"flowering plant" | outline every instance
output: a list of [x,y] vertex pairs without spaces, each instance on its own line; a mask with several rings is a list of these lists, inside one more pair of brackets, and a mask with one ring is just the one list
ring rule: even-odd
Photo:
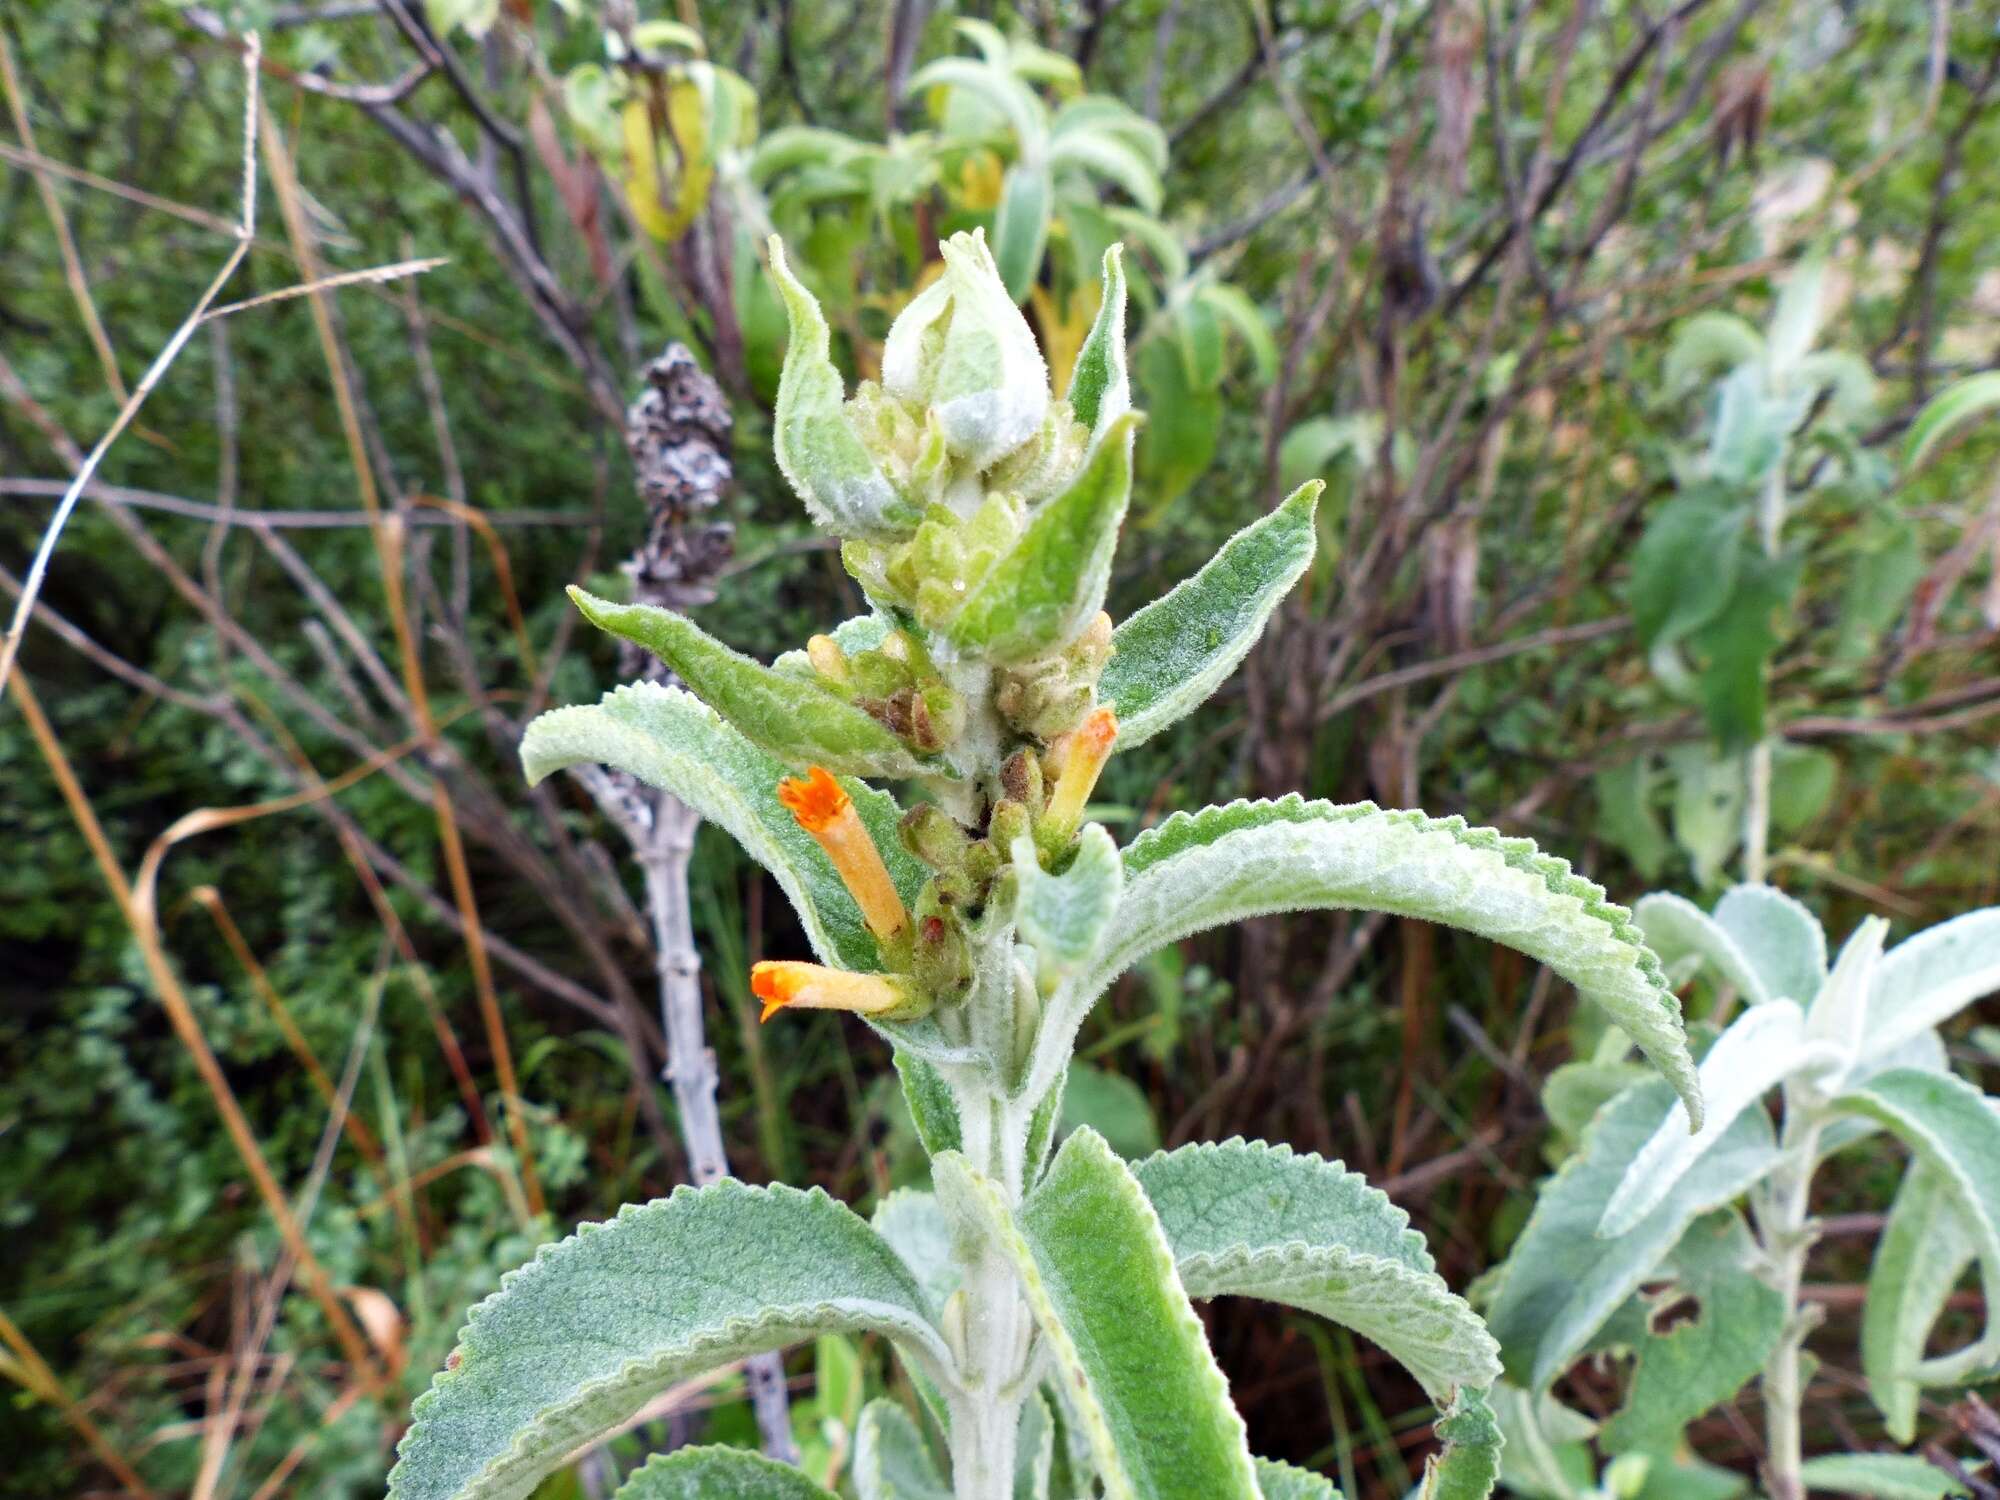
[[[722,1182],[635,1207],[545,1250],[474,1311],[450,1365],[419,1403],[390,1486],[395,1497],[520,1496],[675,1380],[828,1330],[880,1332],[896,1346],[942,1445],[934,1449],[917,1414],[880,1400],[863,1413],[853,1479],[864,1500],[951,1493],[963,1500],[1332,1495],[1324,1480],[1254,1458],[1190,1299],[1255,1295],[1351,1326],[1401,1361],[1445,1412],[1425,1487],[1438,1496],[1484,1496],[1497,1474],[1498,1433],[1481,1393],[1500,1373],[1497,1345],[1387,1198],[1337,1163],[1240,1138],[1123,1162],[1087,1127],[1054,1148],[1054,1125],[1075,1038],[1097,995],[1146,953],[1207,927],[1286,909],[1363,908],[1449,923],[1516,947],[1577,985],[1661,1068],[1698,1127],[1701,1103],[1676,1001],[1629,916],[1561,861],[1461,819],[1285,798],[1176,813],[1121,850],[1087,811],[1105,763],[1197,708],[1241,661],[1315,553],[1314,482],[1228,541],[1198,574],[1116,626],[1103,611],[1140,417],[1129,406],[1120,250],[1105,254],[1101,306],[1061,399],[979,233],[944,243],[944,273],[909,304],[887,335],[880,380],[847,395],[817,302],[771,248],[792,331],[776,408],[775,455],[817,524],[835,535],[873,610],[766,666],[735,653],[677,613],[574,594],[594,624],[660,654],[687,689],[637,683],[537,720],[522,745],[529,777],[602,761],[666,789],[735,836],[777,879],[797,910],[815,959],[758,964],[752,982],[767,1017],[798,1006],[854,1011],[886,1038],[931,1165],[932,1191],[891,1193],[867,1221],[820,1192]],[[655,1461],[629,1480],[624,1497],[826,1494],[753,1454],[697,1447]],[[905,783],[903,803],[861,778]]]

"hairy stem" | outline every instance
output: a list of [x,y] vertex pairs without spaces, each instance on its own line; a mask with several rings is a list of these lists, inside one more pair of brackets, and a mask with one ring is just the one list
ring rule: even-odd
[[[1032,1360],[1032,1318],[1020,1294],[1016,1270],[1003,1250],[989,1241],[978,1245],[964,1263],[961,1281],[963,1342],[958,1389],[951,1395],[952,1428],[950,1438],[954,1500],[1011,1500],[1020,1413],[1030,1382],[1023,1378]],[[984,1080],[965,1076],[954,1081],[965,1153],[981,1173],[1000,1187],[1011,1209],[1023,1193],[1023,1159],[1028,1115]]]
[[[684,803],[664,793],[654,793],[652,826],[645,838],[633,841],[644,876],[657,958],[662,1023],[668,1050],[662,1077],[673,1089],[691,1180],[703,1187],[729,1174],[719,1119],[715,1057],[705,1040],[699,956],[694,944],[687,874],[699,819]],[[776,1352],[751,1356],[744,1368],[764,1452],[782,1461],[797,1462],[798,1454],[792,1437],[782,1360]]]
[[1819,1309],[1800,1306],[1800,1294],[1808,1256],[1819,1232],[1808,1216],[1810,1187],[1821,1124],[1788,1093],[1783,1158],[1754,1200],[1759,1236],[1766,1256],[1766,1279],[1785,1299],[1789,1318],[1767,1361],[1762,1382],[1767,1434],[1766,1483],[1773,1500],[1803,1500],[1801,1415],[1803,1399],[1802,1357],[1805,1339],[1819,1320]]

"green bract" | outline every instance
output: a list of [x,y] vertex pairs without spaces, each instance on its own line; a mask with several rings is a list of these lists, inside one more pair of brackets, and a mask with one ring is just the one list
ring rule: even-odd
[[[1565,1210],[1560,1287],[1509,1280],[1560,1340],[1550,1359],[1579,1347],[1651,1266],[1639,1253],[1603,1256],[1593,1235],[1623,1166],[1675,1104],[1680,1139],[1651,1148],[1682,1175],[1639,1239],[1663,1252],[1714,1199],[1701,1163],[1722,1152],[1735,1193],[1771,1151],[1739,1108],[1698,1135],[1702,1104],[1676,1001],[1632,918],[1561,861],[1461,819],[1285,799],[1174,815],[1121,848],[1088,809],[1109,758],[1194,712],[1241,661],[1314,557],[1316,480],[1243,529],[1195,576],[1118,626],[1102,612],[1134,473],[1120,252],[1106,253],[1101,308],[1060,395],[981,235],[947,241],[942,272],[889,330],[880,381],[847,398],[825,321],[774,245],[771,263],[793,326],[774,427],[779,465],[817,523],[835,535],[873,610],[763,667],[676,615],[574,594],[591,621],[664,657],[686,688],[632,687],[537,720],[522,748],[530,778],[601,761],[674,793],[737,838],[787,891],[819,961],[757,964],[751,986],[772,1013],[793,1005],[856,1010],[887,1035],[936,1190],[891,1193],[868,1225],[821,1197],[723,1183],[637,1210],[553,1248],[474,1313],[457,1361],[420,1403],[392,1484],[396,1496],[519,1495],[665,1383],[698,1367],[832,1328],[880,1330],[902,1351],[944,1445],[906,1408],[878,1400],[860,1413],[852,1477],[862,1500],[1327,1500],[1325,1481],[1254,1458],[1193,1304],[1220,1296],[1261,1298],[1345,1324],[1402,1363],[1444,1412],[1423,1490],[1436,1500],[1481,1500],[1498,1474],[1499,1425],[1480,1393],[1499,1376],[1501,1349],[1388,1200],[1339,1164],[1244,1140],[1156,1154],[1129,1166],[1088,1128],[1052,1148],[1075,1035],[1099,993],[1153,950],[1206,926],[1303,907],[1375,910],[1456,925],[1545,962],[1624,1028],[1666,1074],[1622,1112],[1614,1149],[1595,1149],[1587,1192]],[[759,1482],[761,1461],[703,1452],[642,1470],[635,1495],[728,1494]],[[1137,158],[1058,129],[1047,155],[1142,185]],[[1002,255],[1043,219],[1026,169],[1001,207]],[[977,68],[923,74],[1007,110],[1020,102]],[[906,782],[901,802],[843,775]]]

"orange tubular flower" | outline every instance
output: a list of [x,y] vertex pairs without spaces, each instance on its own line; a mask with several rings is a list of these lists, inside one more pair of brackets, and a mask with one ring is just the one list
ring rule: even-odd
[[910,1006],[912,997],[904,983],[889,976],[850,973],[811,963],[792,961],[765,961],[754,964],[751,973],[752,994],[764,1004],[760,1020],[766,1022],[780,1010],[793,1007],[844,1010],[870,1016]]
[[1118,733],[1116,715],[1109,706],[1096,708],[1079,728],[1063,738],[1060,747],[1061,768],[1046,811],[1047,824],[1067,836],[1079,826],[1085,806],[1110,755]]
[[778,784],[777,795],[799,824],[822,847],[856,902],[867,924],[879,942],[886,944],[908,924],[907,912],[875,844],[862,823],[850,797],[824,768],[814,765],[804,779],[786,778]]

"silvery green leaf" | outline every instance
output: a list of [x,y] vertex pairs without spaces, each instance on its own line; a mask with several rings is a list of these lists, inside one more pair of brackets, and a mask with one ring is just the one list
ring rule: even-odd
[[1738,1116],[1751,1109],[1771,1089],[1792,1076],[1837,1067],[1848,1059],[1843,1049],[1808,1037],[1804,1012],[1793,1001],[1781,999],[1743,1011],[1709,1050],[1699,1067],[1700,1089],[1706,1116],[1699,1129],[1691,1132],[1684,1105],[1676,1105],[1633,1159],[1606,1205],[1596,1233],[1612,1240],[1627,1233],[1671,1195],[1678,1183],[1719,1140]]
[[1922,1361],[1933,1330],[1961,1276],[1978,1254],[1978,1241],[1951,1181],[1939,1167],[1920,1160],[1906,1172],[1876,1247],[1867,1287],[1861,1330],[1861,1358],[1871,1400],[1883,1414],[1889,1435],[1903,1445],[1915,1441],[1920,1384],[1910,1374]]
[[966,90],[999,113],[1015,133],[1022,156],[1042,156],[1048,127],[1046,110],[1038,96],[1006,67],[961,57],[945,57],[932,62],[910,76],[905,92],[913,96],[940,87]]
[[1628,1060],[1585,1059],[1564,1064],[1551,1071],[1542,1088],[1541,1105],[1550,1122],[1572,1142],[1579,1140],[1600,1108],[1627,1088],[1651,1075],[1644,1065]]
[[1822,257],[1812,256],[1800,262],[1787,277],[1780,291],[1766,337],[1766,364],[1774,383],[1784,386],[1817,339],[1823,316],[1826,264]]
[[2000,989],[2000,907],[1990,907],[1962,915],[1921,932],[1888,951],[1877,968],[1869,999],[1867,1033],[1870,1050],[1887,1050],[1920,1033],[1935,1028],[1976,999]]
[[1150,162],[1129,142],[1110,133],[1086,129],[1059,130],[1052,139],[1049,157],[1051,167],[1074,167],[1117,186],[1145,212],[1158,214],[1163,190],[1160,178]]
[[1221,685],[1252,649],[1277,605],[1310,565],[1316,546],[1314,518],[1322,481],[1305,482],[1274,511],[1234,535],[1199,572],[1119,624],[1113,636],[1114,653],[1099,682],[1099,699],[1118,712],[1118,750],[1131,749],[1191,712]]
[[707,1446],[683,1448],[668,1454],[657,1454],[629,1476],[612,1500],[837,1500],[831,1492],[814,1483],[798,1469],[743,1449]]
[[889,728],[826,687],[762,665],[715,640],[682,615],[648,604],[616,604],[572,587],[569,595],[588,620],[609,633],[642,646],[667,662],[692,691],[747,738],[796,770],[815,763],[839,774],[903,778],[941,769],[910,751]]
[[417,1402],[389,1484],[393,1500],[519,1500],[582,1445],[622,1422],[674,1381],[827,1331],[872,1331],[889,1335],[920,1362],[942,1370],[951,1359],[916,1282],[888,1245],[854,1214],[819,1191],[751,1187],[728,1180],[622,1211],[544,1249],[471,1312],[451,1362]]
[[[730,834],[775,877],[796,909],[816,956],[828,965],[865,972],[879,967],[878,949],[853,899],[824,853],[777,798],[776,786],[787,770],[686,692],[645,682],[614,689],[598,704],[555,709],[538,717],[524,734],[520,753],[530,783],[570,766],[601,761],[671,793]],[[914,901],[929,871],[903,850],[897,831],[900,812],[893,799],[858,782],[843,782],[906,902]]]
[[941,1151],[960,1149],[961,1129],[955,1097],[942,1074],[925,1056],[899,1045],[893,1054],[893,1060],[914,1125],[926,1152],[933,1155]]
[[830,355],[830,331],[816,300],[791,273],[779,238],[770,239],[771,268],[787,310],[790,332],[774,412],[773,451],[780,470],[819,526],[837,535],[863,537],[888,534],[914,522],[915,514],[898,496],[847,417],[843,380]]
[[1505,1443],[1500,1456],[1502,1477],[1511,1492],[1535,1500],[1588,1500],[1595,1495],[1595,1460],[1587,1445],[1598,1429],[1598,1423],[1560,1403],[1550,1392],[1535,1397],[1515,1384],[1496,1382],[1487,1395]]
[[1691,959],[1711,967],[1716,977],[1732,985],[1750,1006],[1761,1006],[1775,998],[1759,968],[1729,932],[1695,904],[1673,893],[1651,893],[1640,898],[1632,907],[1632,918],[1667,971],[1679,976],[1684,960]]
[[1011,665],[1052,653],[1071,643],[1103,606],[1119,529],[1129,500],[1132,475],[1130,429],[1138,424],[1136,414],[1128,413],[1116,421],[1067,489],[1035,510],[1014,547],[971,588],[958,612],[942,628],[941,634],[961,650]]
[[1947,387],[1927,403],[1909,429],[1903,459],[1904,472],[1913,474],[1946,437],[1965,424],[2000,408],[2000,370],[1988,370],[1965,377]]
[[1872,1500],[1938,1500],[1969,1493],[1959,1481],[1915,1455],[1884,1453],[1826,1454],[1806,1460],[1801,1466],[1800,1477],[1808,1491],[1868,1497]]
[[1291,796],[1275,802],[1242,802],[1173,817],[1139,836],[1125,851],[1126,889],[1097,959],[1049,1003],[1028,1087],[1047,1087],[1093,1000],[1120,972],[1155,949],[1206,928],[1274,912],[1315,908],[1376,910],[1457,926],[1519,950],[1548,965],[1621,1026],[1699,1110],[1695,1076],[1676,1002],[1655,959],[1624,909],[1607,902],[1603,890],[1524,840],[1413,811],[1383,811],[1368,802],[1341,807]]
[[1113,243],[1104,254],[1100,307],[1074,363],[1067,397],[1076,420],[1090,430],[1093,444],[1100,441],[1112,422],[1131,408],[1131,401],[1124,329],[1127,297],[1122,261],[1123,246]]
[[1864,357],[1846,350],[1825,350],[1806,354],[1793,370],[1793,386],[1799,390],[1812,392],[1816,400],[1822,392],[1827,396],[1827,414],[1834,422],[1851,427],[1863,422],[1875,408],[1876,382],[1872,367]]
[[940,1473],[920,1430],[901,1406],[886,1398],[876,1398],[863,1408],[856,1435],[853,1476],[859,1500],[952,1500],[952,1486]]
[[1850,935],[1820,993],[1813,1002],[1807,1020],[1807,1034],[1811,1039],[1826,1042],[1841,1050],[1849,1067],[1860,1061],[1870,992],[1880,960],[1888,923],[1880,917],[1869,917]]
[[1602,1446],[1609,1453],[1673,1451],[1688,1423],[1730,1398],[1761,1370],[1790,1312],[1784,1298],[1757,1276],[1760,1252],[1741,1216],[1730,1208],[1704,1217],[1691,1225],[1672,1254],[1673,1298],[1693,1297],[1697,1304],[1694,1317],[1680,1319],[1664,1334],[1647,1329],[1633,1349],[1636,1360],[1625,1403],[1603,1429]]
[[1669,391],[1683,391],[1701,376],[1755,362],[1763,355],[1764,338],[1749,324],[1735,315],[1714,311],[1695,314],[1677,324],[1663,368],[1662,385]]
[[1753,366],[1738,369],[1718,385],[1707,467],[1710,475],[1728,486],[1746,488],[1762,482],[1782,456],[1794,425],[1803,414],[1800,403],[1771,393],[1764,370]]
[[1016,1441],[1016,1462],[1012,1500],[1049,1500],[1054,1458],[1055,1425],[1048,1400],[1039,1390],[1030,1394],[1023,1406]]
[[1255,1473],[1261,1500],[1343,1500],[1340,1493],[1330,1479],[1286,1463],[1259,1458],[1254,1460]]
[[1026,298],[1040,270],[1048,239],[1054,195],[1054,188],[1048,165],[1024,160],[1015,163],[1006,173],[994,226],[994,255],[996,268],[1009,295],[1016,303]]
[[882,385],[892,396],[935,411],[949,449],[976,469],[984,469],[1032,438],[1041,427],[1050,401],[1047,367],[1030,328],[1006,289],[981,231],[956,234],[940,245],[945,273],[910,301],[888,330],[882,353]]
[[1464,1390],[1435,1425],[1435,1433],[1445,1446],[1440,1453],[1427,1458],[1418,1500],[1486,1500],[1498,1482],[1504,1441],[1493,1412],[1480,1391]]
[[898,1188],[882,1198],[876,1207],[870,1225],[899,1255],[925,1293],[930,1307],[939,1310],[961,1281],[961,1269],[952,1256],[950,1225],[934,1194],[912,1188]]
[[1606,1205],[1632,1162],[1674,1106],[1669,1086],[1655,1078],[1626,1091],[1597,1114],[1579,1149],[1540,1190],[1533,1213],[1505,1263],[1485,1320],[1500,1344],[1509,1377],[1538,1393],[1571,1365],[1605,1323],[1652,1276],[1696,1218],[1734,1199],[1773,1167],[1778,1156],[1769,1117],[1760,1110],[1744,1110],[1651,1213],[1615,1240],[1596,1234]]
[[1012,852],[1016,886],[1015,921],[1020,940],[1034,947],[1039,978],[1044,991],[1089,960],[1116,908],[1124,873],[1117,846],[1101,825],[1089,824],[1082,829],[1074,859],[1059,876],[1041,870],[1030,834],[1021,835]]
[[1455,1389],[1486,1386],[1498,1375],[1497,1349],[1475,1312],[1438,1277],[1420,1235],[1408,1228],[1408,1216],[1358,1175],[1314,1155],[1297,1156],[1289,1148],[1235,1139],[1225,1143],[1188,1146],[1135,1163],[1132,1170],[1154,1207],[1189,1295],[1201,1300],[1226,1295],[1254,1296],[1311,1311],[1363,1334],[1405,1365],[1436,1401],[1448,1401]]
[[2000,1360],[2000,1106],[1954,1074],[1908,1069],[1886,1072],[1846,1091],[1832,1102],[1833,1109],[1858,1114],[1887,1128],[1947,1181],[1976,1247],[1987,1309],[1985,1329],[1979,1339],[1954,1353],[1924,1358],[1907,1368],[1908,1377],[1924,1385],[1957,1383]]
[[1826,936],[1819,922],[1802,903],[1771,886],[1746,884],[1728,890],[1714,908],[1713,922],[1729,935],[1757,972],[1769,997],[1791,999],[1803,1006],[1810,1005],[1828,973]]
[[1106,1500],[1256,1500],[1257,1488],[1242,1424],[1179,1277],[1157,1216],[1132,1173],[1093,1131],[1073,1133],[1016,1215],[1010,1215],[996,1188],[953,1153],[934,1160],[934,1178],[949,1211],[976,1220],[993,1243],[1012,1260],[1052,1361],[1090,1443]]

